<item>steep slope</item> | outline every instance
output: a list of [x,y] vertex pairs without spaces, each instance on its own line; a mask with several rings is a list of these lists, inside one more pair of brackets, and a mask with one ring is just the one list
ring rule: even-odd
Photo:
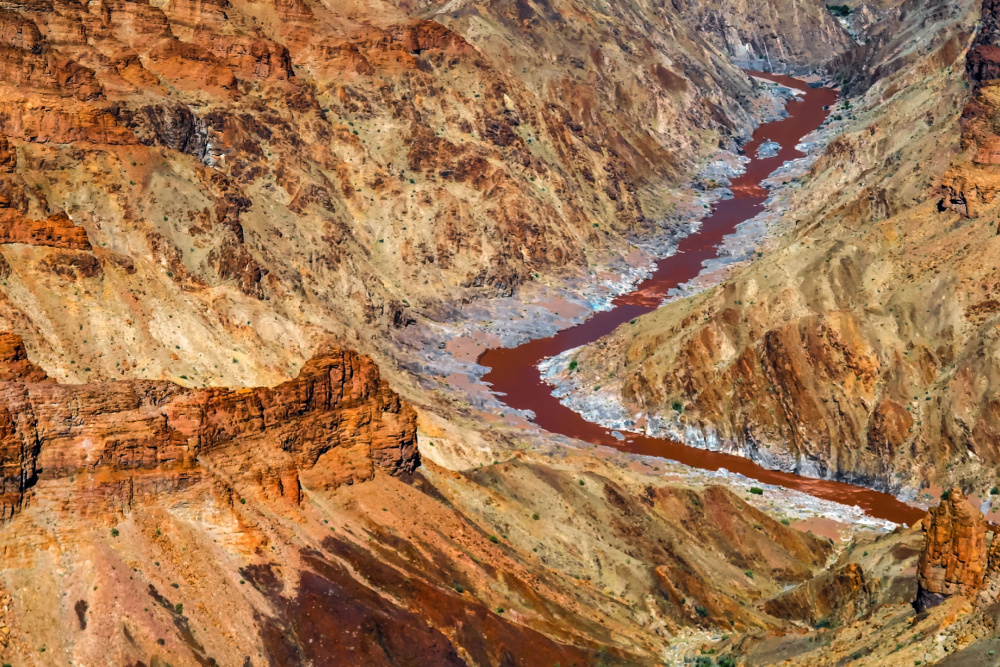
[[770,71],[790,70],[811,73],[830,63],[835,57],[855,46],[855,41],[824,4],[810,0],[784,0],[780,2],[759,2],[752,0],[728,3],[720,5],[689,0],[675,0],[672,4],[687,20],[741,66]]
[[[997,250],[996,225],[959,215],[973,209],[988,215],[990,164],[990,85],[972,95],[963,54],[980,14],[980,4],[930,4],[913,15],[884,53],[884,62],[901,65],[885,73],[863,97],[841,106],[834,116],[848,116],[845,131],[832,141],[805,179],[787,184],[780,192],[784,214],[761,258],[731,271],[721,285],[668,305],[577,355],[581,386],[592,386],[598,376],[630,414],[652,414],[670,425],[666,428],[693,442],[738,451],[769,465],[810,475],[850,480],[915,497],[926,482],[958,483],[986,498],[998,462],[992,424],[993,269]],[[989,2],[982,9],[988,20],[993,10]]]
[[786,525],[721,487],[672,484],[594,460],[557,463],[522,456],[461,475],[432,466],[416,473],[415,414],[383,382],[368,358],[333,350],[309,362],[298,378],[271,389],[185,389],[171,383],[139,381],[77,386],[54,384],[26,358],[19,340],[5,335],[4,380],[0,385],[4,511],[0,525],[0,657],[15,664],[162,664],[325,665],[348,664],[656,664],[677,634],[756,629],[784,632],[803,610],[762,603],[821,571],[836,545]]
[[625,251],[629,238],[654,232],[691,199],[677,189],[719,145],[732,147],[754,122],[757,88],[679,18],[640,1],[611,11],[585,0],[456,11],[453,28],[381,2],[331,6],[313,2],[106,3],[93,10],[56,0],[7,8],[0,16],[2,118],[0,152],[1,273],[0,327],[19,333],[39,363],[60,380],[168,379],[185,384],[272,384],[292,376],[320,345],[335,341],[381,355],[392,347],[392,331],[472,297],[510,293],[539,271],[572,273],[614,250]]

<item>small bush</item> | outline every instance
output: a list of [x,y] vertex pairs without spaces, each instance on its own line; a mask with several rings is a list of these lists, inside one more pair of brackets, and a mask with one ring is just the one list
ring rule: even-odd
[[762,488],[758,487],[751,487],[749,490],[750,493],[756,495],[763,495],[764,492]]
[[574,371],[578,367],[578,363],[576,360],[572,360],[569,364],[568,367],[569,371]]
[[705,618],[708,616],[708,610],[703,606],[699,605],[695,607],[695,611],[700,617]]
[[580,486],[584,486],[585,482],[582,479],[578,481],[578,482]]
[[535,513],[532,515],[532,519],[536,521],[540,519],[540,515],[537,513]]
[[499,540],[496,535],[490,535],[488,538],[490,542],[497,543],[499,542]]
[[990,495],[1000,495],[1000,487],[996,486],[994,486],[990,491]]
[[754,574],[753,570],[749,569],[745,570],[744,569],[744,574],[749,578],[753,579],[754,578]]
[[118,529],[117,528],[113,528],[112,527],[111,532],[112,537],[118,537],[120,533]]
[[852,10],[848,5],[827,5],[827,9],[833,16],[838,17],[845,17],[849,16]]
[[679,401],[673,401],[672,406],[673,410],[679,413],[682,412],[683,408],[683,404]]
[[455,584],[454,586],[454,590],[460,594],[464,592],[464,586],[460,584]]
[[183,614],[183,604],[178,602],[175,606],[175,610],[177,614]]

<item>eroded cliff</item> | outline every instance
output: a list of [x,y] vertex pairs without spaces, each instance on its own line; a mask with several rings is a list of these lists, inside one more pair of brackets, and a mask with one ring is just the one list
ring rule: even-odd
[[323,344],[348,344],[385,359],[392,354],[394,333],[422,316],[445,317],[463,300],[511,293],[537,275],[573,274],[613,252],[626,253],[632,238],[651,235],[685,210],[693,198],[680,188],[719,146],[732,147],[755,124],[761,91],[678,15],[636,2],[611,9],[590,0],[453,7],[372,4],[326,5],[305,0],[272,4],[229,2],[106,3],[92,9],[56,1],[5,8],[0,16],[0,259],[0,328],[16,332],[55,378],[77,382],[135,378],[166,379],[188,385],[271,384],[287,379]]
[[910,63],[880,78],[864,96],[833,110],[849,122],[804,177],[784,186],[778,202],[783,216],[756,260],[733,269],[720,285],[668,305],[578,355],[579,384],[610,387],[631,414],[658,418],[674,433],[700,445],[734,449],[772,466],[816,476],[845,479],[918,497],[930,485],[959,485],[988,500],[998,462],[992,416],[996,226],[991,221],[992,83],[982,80],[982,44],[965,56],[965,47],[990,41],[988,28],[974,33],[977,20],[987,27],[994,11],[992,4],[966,3],[953,12],[954,5],[927,4],[920,24],[935,27],[919,34],[903,29],[884,55],[888,62]]

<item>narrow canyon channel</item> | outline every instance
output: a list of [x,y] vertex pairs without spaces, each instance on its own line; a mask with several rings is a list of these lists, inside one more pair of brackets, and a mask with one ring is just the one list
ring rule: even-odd
[[[823,108],[836,102],[837,92],[828,88],[809,88],[805,82],[786,76],[753,73],[758,76],[807,92],[787,105],[788,117],[760,126],[744,149],[751,159],[744,174],[732,180],[733,199],[718,201],[698,231],[682,240],[675,254],[659,261],[653,274],[632,292],[614,299],[612,309],[596,313],[579,325],[565,329],[551,337],[532,340],[517,347],[490,349],[480,356],[479,363],[490,369],[484,378],[511,408],[533,411],[535,424],[546,430],[599,445],[605,445],[635,453],[666,458],[700,469],[715,470],[723,468],[759,481],[794,489],[817,497],[859,507],[871,515],[898,523],[913,523],[926,513],[887,494],[839,482],[807,478],[763,468],[743,457],[691,447],[669,439],[626,433],[622,441],[611,430],[590,422],[552,396],[552,387],[542,380],[537,365],[546,358],[595,341],[634,318],[656,309],[670,290],[698,276],[704,262],[716,257],[718,244],[741,223],[762,212],[768,193],[759,183],[788,160],[803,156],[795,147],[803,137],[820,126],[829,112]],[[769,139],[782,147],[774,157],[755,158],[758,146]]]

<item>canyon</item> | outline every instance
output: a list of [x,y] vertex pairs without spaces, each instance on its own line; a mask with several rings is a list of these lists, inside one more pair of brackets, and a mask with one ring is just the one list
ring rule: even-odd
[[[97,1],[39,0],[0,8],[0,665],[549,665],[994,664],[1000,584],[993,383],[996,111],[1000,9],[994,2],[739,0],[722,8],[698,0],[601,2],[597,0]],[[589,425],[596,404],[620,421]],[[680,279],[644,290],[662,271]],[[519,344],[540,351],[526,364]]]

